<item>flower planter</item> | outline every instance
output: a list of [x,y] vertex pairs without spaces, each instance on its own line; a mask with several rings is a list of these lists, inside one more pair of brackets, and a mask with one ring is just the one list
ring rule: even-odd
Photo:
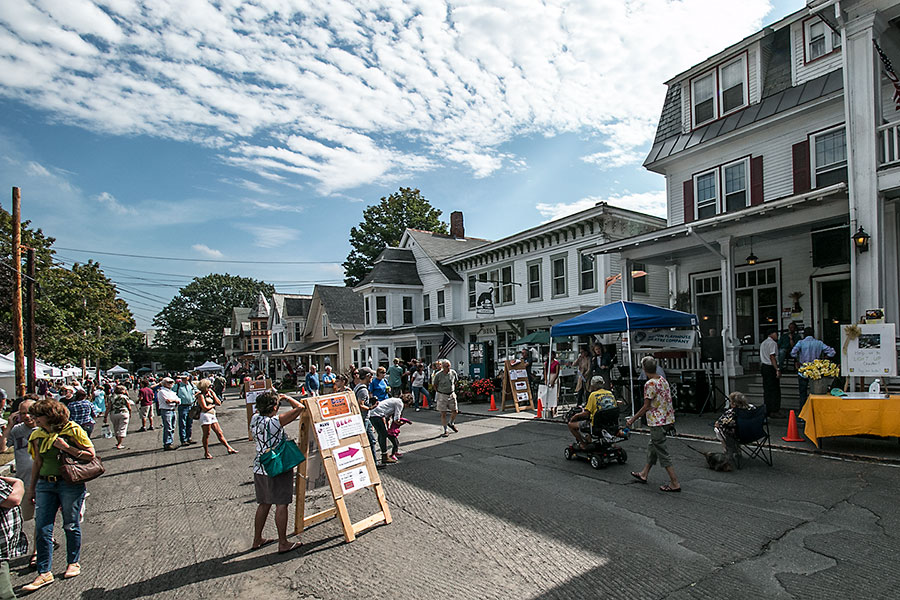
[[810,394],[817,395],[824,395],[829,393],[833,379],[830,377],[824,377],[817,380],[810,380],[809,385]]

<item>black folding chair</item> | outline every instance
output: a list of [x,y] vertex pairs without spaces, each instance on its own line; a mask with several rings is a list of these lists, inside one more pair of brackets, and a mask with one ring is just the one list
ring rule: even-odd
[[739,451],[735,453],[735,460],[738,468],[741,468],[742,455],[745,455],[751,459],[758,458],[771,467],[773,461],[769,429],[765,406],[749,409],[735,409],[736,429],[736,436],[739,447]]

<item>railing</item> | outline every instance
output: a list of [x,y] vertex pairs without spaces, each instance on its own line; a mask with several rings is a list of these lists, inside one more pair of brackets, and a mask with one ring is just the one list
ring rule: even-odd
[[879,153],[879,166],[886,166],[900,164],[900,120],[880,126],[877,130]]

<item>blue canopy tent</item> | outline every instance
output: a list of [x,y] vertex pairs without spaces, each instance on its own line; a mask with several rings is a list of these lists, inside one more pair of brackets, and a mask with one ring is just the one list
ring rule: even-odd
[[[629,340],[631,331],[639,330],[673,328],[697,328],[698,320],[696,315],[646,304],[626,301],[619,301],[602,306],[562,322],[551,327],[550,338],[583,335],[589,335],[611,333],[629,333]],[[630,375],[632,372],[631,343],[629,343],[628,361]],[[632,415],[636,410],[633,395],[633,380],[631,384]]]

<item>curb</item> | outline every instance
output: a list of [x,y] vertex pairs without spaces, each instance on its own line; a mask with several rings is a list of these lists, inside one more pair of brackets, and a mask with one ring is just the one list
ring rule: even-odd
[[[791,446],[775,443],[771,443],[772,450],[826,457],[831,459],[900,466],[900,458],[893,458],[837,452],[825,450]],[[459,410],[458,414],[483,418],[503,418],[528,422],[537,422],[565,424],[562,419],[524,419],[513,417],[516,413],[506,414],[487,415]],[[677,433],[671,437],[678,439],[693,440],[718,443],[717,438],[693,434]],[[643,429],[632,429],[630,433],[637,433],[643,435],[649,435],[649,430]]]

